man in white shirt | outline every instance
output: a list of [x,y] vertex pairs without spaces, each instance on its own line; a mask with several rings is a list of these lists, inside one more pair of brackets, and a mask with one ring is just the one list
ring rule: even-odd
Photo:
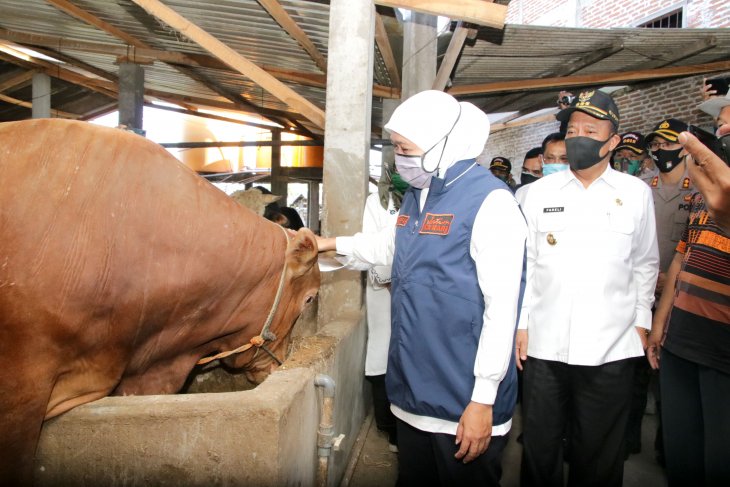
[[318,239],[320,251],[333,249],[373,265],[392,264],[392,327],[385,384],[393,413],[398,418],[399,486],[498,486],[501,475],[501,457],[511,425],[517,390],[513,351],[513,340],[524,283],[524,242],[527,229],[518,206],[508,187],[475,161],[487,139],[490,124],[485,114],[471,103],[461,103],[446,93],[430,90],[416,94],[397,108],[385,128],[391,133],[398,172],[412,187],[405,193],[396,225],[377,234],[358,233],[354,236]]
[[558,120],[567,121],[566,146],[570,170],[544,177],[531,185],[523,206],[528,226],[527,251],[527,284],[516,342],[517,361],[524,369],[523,411],[523,451],[521,481],[523,486],[563,486],[562,439],[568,425],[571,456],[568,485],[621,486],[623,475],[623,441],[631,395],[634,363],[631,358],[643,355],[651,322],[651,310],[658,270],[658,254],[653,203],[650,189],[640,179],[613,170],[609,164],[612,151],[618,144],[619,111],[610,96],[600,91],[582,92],[568,108],[558,114]]

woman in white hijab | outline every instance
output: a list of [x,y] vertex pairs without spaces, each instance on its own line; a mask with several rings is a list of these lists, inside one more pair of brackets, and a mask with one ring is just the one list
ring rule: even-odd
[[519,305],[524,287],[524,252],[526,225],[517,204],[508,188],[474,160],[482,152],[488,137],[489,123],[485,114],[471,103],[461,103],[441,91],[425,91],[412,96],[397,108],[385,128],[391,133],[399,175],[412,186],[404,195],[396,226],[375,234],[359,234],[349,237],[319,239],[320,251],[333,249],[372,265],[392,265],[392,327],[385,387],[398,423],[399,473],[398,485],[499,485],[502,453],[511,424],[517,386],[512,349]]

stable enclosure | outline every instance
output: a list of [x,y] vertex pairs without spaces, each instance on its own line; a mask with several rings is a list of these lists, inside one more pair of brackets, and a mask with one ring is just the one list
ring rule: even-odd
[[[254,389],[228,392],[203,392],[173,395],[109,397],[81,406],[45,424],[35,461],[34,476],[36,485],[115,486],[185,485],[190,486],[282,486],[337,485],[347,466],[349,455],[364,417],[363,378],[365,327],[363,313],[354,313],[324,324],[314,335],[300,336],[316,328],[315,312],[302,316],[296,326],[292,352],[281,367]],[[314,384],[316,374],[327,374],[335,380],[334,417],[334,437],[345,434],[338,450],[330,451],[328,479],[318,478],[318,435],[323,391]],[[194,377],[189,389],[203,391],[208,387],[218,391],[226,381],[240,389],[249,386],[239,376],[227,377],[227,373],[218,369],[208,377]]]

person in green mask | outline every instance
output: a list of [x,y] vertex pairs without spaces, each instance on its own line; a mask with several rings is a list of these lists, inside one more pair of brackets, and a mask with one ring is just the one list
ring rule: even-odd
[[[389,451],[398,452],[397,441],[396,419],[391,411],[385,388],[385,376],[387,365],[387,356],[391,330],[391,299],[390,292],[391,266],[375,266],[368,270],[366,291],[368,340],[366,354],[365,375],[371,387],[374,416],[377,428],[388,435]],[[378,183],[378,191],[371,194],[367,199],[363,219],[363,232],[377,232],[385,228],[394,226],[401,206],[403,195],[409,186],[398,173],[391,156],[390,162],[383,161],[381,176]]]
[[642,163],[647,156],[644,144],[644,138],[640,132],[628,132],[621,135],[621,142],[615,150],[612,159],[612,166],[615,170],[626,173],[631,175],[638,176],[641,170]]

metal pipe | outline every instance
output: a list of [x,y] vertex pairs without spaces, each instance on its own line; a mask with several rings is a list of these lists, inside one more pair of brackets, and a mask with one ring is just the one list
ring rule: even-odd
[[323,396],[317,440],[318,452],[318,464],[317,485],[320,487],[326,487],[328,479],[328,465],[333,443],[334,431],[333,414],[335,390],[335,382],[330,376],[323,374],[318,374],[315,378],[314,382],[315,386],[323,388]]

